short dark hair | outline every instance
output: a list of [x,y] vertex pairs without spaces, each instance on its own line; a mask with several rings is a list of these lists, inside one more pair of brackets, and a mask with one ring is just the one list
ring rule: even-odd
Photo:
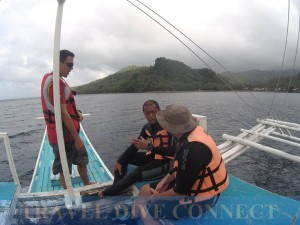
[[63,63],[64,63],[67,57],[69,56],[74,57],[75,56],[74,53],[68,50],[60,50],[60,62]]
[[153,100],[147,100],[143,105],[142,109],[144,113],[144,108],[146,105],[150,105],[154,104],[157,108],[159,111],[160,109],[160,107],[157,101]]

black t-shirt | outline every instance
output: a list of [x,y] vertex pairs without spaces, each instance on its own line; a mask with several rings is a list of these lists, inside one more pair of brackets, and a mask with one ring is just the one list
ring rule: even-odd
[[192,187],[199,174],[201,170],[205,169],[212,159],[212,152],[207,146],[202,143],[198,142],[189,142],[183,145],[179,150],[176,155],[176,159],[178,160],[178,165],[176,178],[175,182],[174,191],[179,194],[185,195],[189,195]]

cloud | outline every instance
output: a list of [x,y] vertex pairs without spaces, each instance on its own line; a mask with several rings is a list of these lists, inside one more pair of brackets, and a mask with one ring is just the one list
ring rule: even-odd
[[[72,86],[87,83],[106,76],[130,65],[147,66],[153,65],[157,57],[165,57],[181,61],[194,68],[201,68],[205,66],[200,60],[176,39],[152,20],[125,0],[92,0],[85,2],[78,0],[65,0],[61,36],[61,48],[69,49],[75,53],[75,66],[67,82]],[[279,0],[229,0],[225,1],[219,0],[204,1],[194,0],[181,1],[177,0],[143,0],[144,3],[171,22],[224,65],[231,71],[242,71],[252,69],[280,69],[285,39],[287,20],[287,2]],[[52,70],[52,57],[54,32],[57,4],[55,0],[45,0],[41,1],[31,0],[22,1],[14,0],[2,0],[0,4],[0,65],[1,69],[0,76],[1,99],[39,96],[40,81],[43,75]],[[299,0],[292,0],[288,52],[285,66],[290,68],[294,57],[298,26],[298,18]],[[179,37],[215,70],[221,73],[221,68],[175,30],[136,1],[131,0]]]

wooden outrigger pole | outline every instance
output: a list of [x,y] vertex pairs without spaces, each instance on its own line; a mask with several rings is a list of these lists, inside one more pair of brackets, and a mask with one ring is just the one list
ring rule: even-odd
[[75,194],[73,189],[66,156],[62,125],[61,111],[60,100],[59,75],[60,53],[60,48],[61,26],[62,22],[63,6],[66,0],[57,0],[58,3],[56,20],[54,40],[53,61],[53,77],[54,99],[54,105],[55,119],[57,138],[58,140],[59,152],[61,160],[62,168],[64,176],[67,189],[67,195],[65,195],[65,202],[66,206],[72,206],[75,199]]

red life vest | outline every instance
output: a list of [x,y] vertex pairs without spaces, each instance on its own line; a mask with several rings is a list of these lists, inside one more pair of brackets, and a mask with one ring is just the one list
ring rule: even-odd
[[[49,142],[53,144],[57,144],[57,137],[56,132],[54,108],[53,103],[54,99],[53,94],[53,73],[49,73],[51,74],[46,74],[43,78],[41,86],[41,95],[42,105],[44,116],[46,123]],[[80,125],[79,124],[79,118],[75,103],[74,96],[70,88],[66,82],[61,78],[60,78],[59,82],[60,88],[65,93],[61,93],[61,96],[64,96],[68,113],[72,119],[73,124],[76,130],[79,132]],[[64,141],[71,141],[72,139],[68,131],[64,125],[63,126]]]
[[[162,127],[158,126],[158,129],[154,130],[150,124],[147,124],[145,128],[145,131],[153,147],[159,147],[157,146],[168,147],[169,145],[169,135],[166,130],[165,131]],[[162,160],[163,159],[172,159],[175,157],[168,156],[164,156],[159,154],[155,154],[154,157],[154,159]]]
[[[213,140],[209,135],[205,133],[204,129],[200,126],[198,126],[187,136],[188,142],[199,142],[204,144],[211,150],[212,154],[212,159],[205,169],[200,172],[197,179],[195,181],[190,192],[190,196],[195,196],[194,201],[197,202],[206,200],[212,197],[217,195],[226,189],[229,185],[229,181],[226,170],[225,165],[222,159],[221,155],[217,146]],[[176,176],[176,171],[178,167],[178,160],[175,160],[174,164],[175,178]],[[185,202],[184,203],[184,199],[181,199],[180,203],[185,204],[191,203],[191,201]]]

